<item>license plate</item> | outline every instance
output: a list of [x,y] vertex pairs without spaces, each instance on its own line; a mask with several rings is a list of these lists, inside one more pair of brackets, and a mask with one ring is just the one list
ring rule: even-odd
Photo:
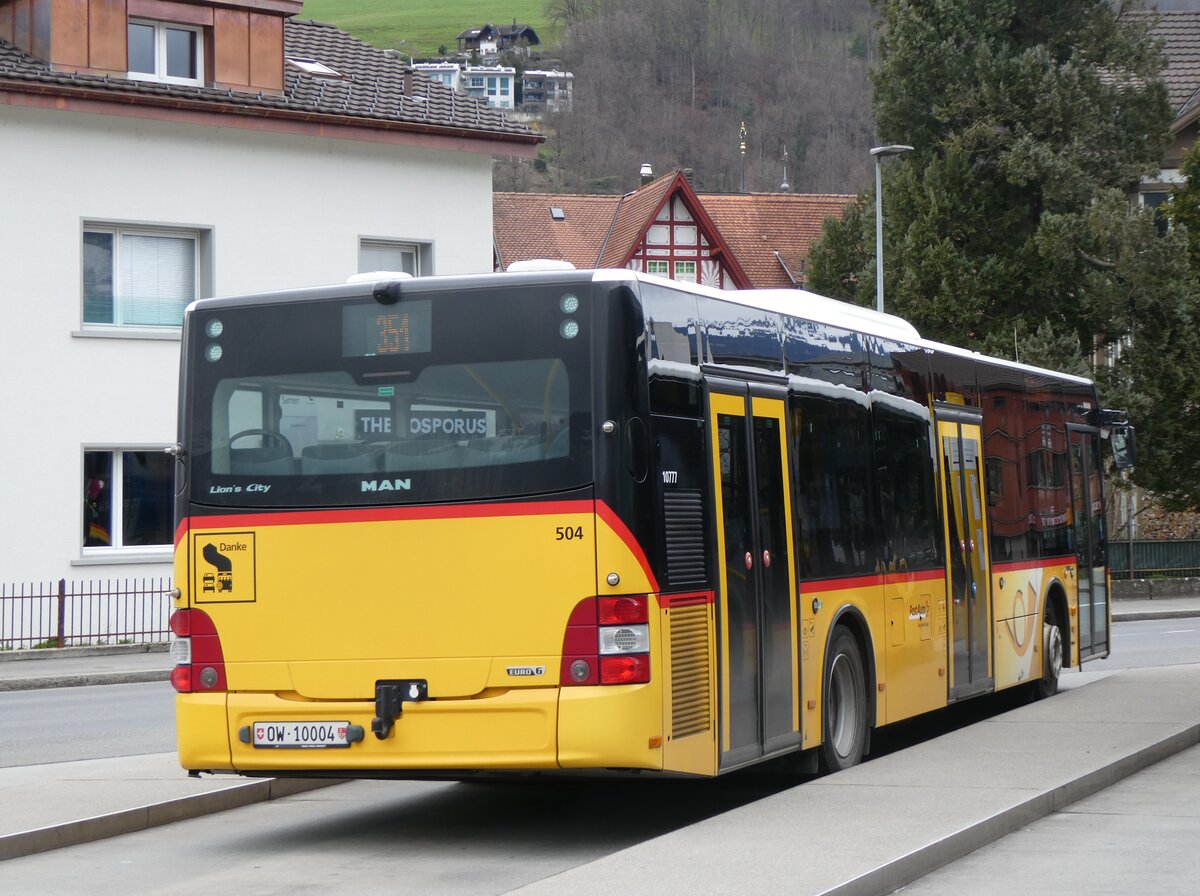
[[252,745],[256,748],[315,748],[346,747],[350,745],[347,735],[349,725],[349,721],[273,721],[271,722],[254,722],[251,727]]

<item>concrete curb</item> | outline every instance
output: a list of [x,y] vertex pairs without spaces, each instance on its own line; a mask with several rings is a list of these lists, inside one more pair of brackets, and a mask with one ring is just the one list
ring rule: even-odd
[[0,692],[46,689],[50,688],[71,687],[149,682],[162,682],[170,680],[170,670],[143,670],[137,671],[37,677],[17,679],[0,679]]
[[225,789],[173,799],[153,804],[38,829],[0,836],[0,861],[117,836],[179,821],[292,795],[342,783],[338,781],[302,779],[261,779],[237,784]]
[[166,653],[169,649],[169,642],[154,642],[152,643],[109,645],[94,645],[74,647],[9,650],[0,650],[0,663],[4,662],[38,660],[59,660],[64,658],[158,653]]
[[1112,620],[1115,623],[1130,621],[1140,621],[1162,619],[1173,619],[1192,618],[1200,616],[1200,612],[1189,609],[1183,609],[1169,610],[1159,609],[1144,611],[1129,611],[1113,615]]
[[1168,757],[1200,743],[1200,724],[1196,724],[1093,771],[965,828],[943,839],[889,862],[845,883],[822,892],[819,896],[879,896],[890,893],[1005,836],[1098,792]]

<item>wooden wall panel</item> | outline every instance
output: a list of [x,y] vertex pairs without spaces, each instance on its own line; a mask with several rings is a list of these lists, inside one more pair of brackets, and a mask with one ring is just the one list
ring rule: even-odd
[[169,0],[128,0],[129,15],[136,18],[141,17],[176,23],[202,26],[213,26],[213,11],[211,7],[173,2]]
[[13,43],[13,3],[9,0],[0,0],[0,38]]
[[96,70],[123,73],[127,71],[127,21],[125,0],[90,0],[88,22],[89,56],[89,66]]
[[88,43],[88,0],[51,0],[53,23],[52,44],[50,61],[57,66],[81,68],[89,66]]
[[12,42],[20,48],[29,51],[32,44],[31,24],[32,20],[30,0],[14,0],[13,7],[13,35]]
[[213,35],[214,51],[214,66],[212,80],[219,85],[234,87],[250,85],[250,25],[249,14],[244,11],[217,8],[215,12]]
[[41,59],[50,60],[52,56],[52,14],[51,0],[30,0],[30,53]]
[[277,16],[251,13],[250,17],[250,86],[264,90],[282,91],[284,85],[283,74],[284,57],[283,26],[283,19]]

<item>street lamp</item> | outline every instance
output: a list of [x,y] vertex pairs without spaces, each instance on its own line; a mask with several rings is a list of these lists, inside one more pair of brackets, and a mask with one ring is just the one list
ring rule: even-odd
[[875,197],[876,215],[876,310],[882,313],[884,309],[883,290],[883,255],[882,222],[881,165],[881,158],[888,156],[893,156],[912,151],[914,147],[906,145],[888,145],[870,148],[870,152],[875,162],[875,183],[876,193]]

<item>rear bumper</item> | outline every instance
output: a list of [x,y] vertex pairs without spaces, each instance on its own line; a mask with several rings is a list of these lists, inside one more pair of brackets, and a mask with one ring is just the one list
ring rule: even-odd
[[[406,704],[387,737],[381,740],[372,733],[373,701],[298,701],[264,693],[182,694],[175,698],[180,764],[190,771],[302,774],[306,772],[371,776],[372,772],[413,772],[447,770],[545,770],[563,768],[662,768],[662,750],[652,741],[661,731],[661,706],[653,687],[516,688],[464,700],[434,700]],[[257,748],[241,742],[238,730],[255,722],[348,721],[365,729],[364,739],[347,747],[311,749]]]

